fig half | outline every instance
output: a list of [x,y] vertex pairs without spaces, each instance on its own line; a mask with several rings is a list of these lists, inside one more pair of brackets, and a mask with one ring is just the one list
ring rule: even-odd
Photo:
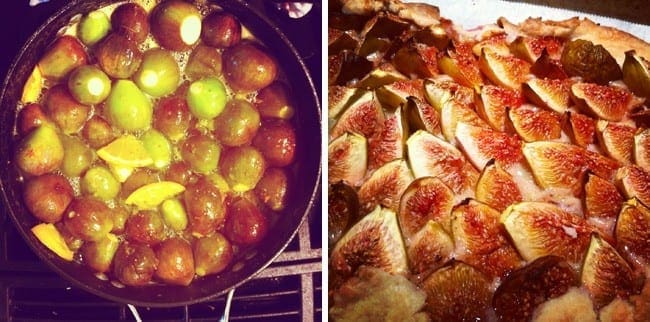
[[372,171],[393,160],[403,158],[405,153],[405,142],[409,132],[408,127],[407,118],[404,114],[404,110],[400,107],[392,111],[385,113],[385,120],[381,132],[378,137],[369,140],[368,145],[368,171]]
[[502,132],[506,131],[507,113],[507,109],[515,109],[524,103],[524,99],[520,92],[499,86],[491,85],[484,85],[481,89],[480,96],[480,100],[476,100],[476,109],[479,115],[494,129]]
[[591,239],[590,245],[584,262],[581,277],[582,284],[588,289],[592,296],[594,301],[594,305],[599,309],[608,304],[616,297],[626,298],[632,293],[633,285],[633,272],[630,266],[618,253],[615,248],[605,241],[595,233]]
[[391,210],[382,208],[378,206],[354,225],[350,229],[335,245],[330,258],[330,268],[332,273],[344,279],[351,277],[358,268],[363,265],[379,268],[389,273],[396,274],[405,274],[409,270],[403,241],[400,234],[395,213]]
[[642,168],[646,171],[650,171],[650,129],[647,128],[637,133],[634,137],[634,156],[633,154],[635,164]]
[[605,120],[617,122],[622,120],[626,113],[636,107],[642,104],[644,100],[635,96],[629,91],[621,87],[606,85],[601,85],[590,83],[576,83],[571,86],[571,97],[576,104],[592,115]]
[[328,182],[333,183],[341,181],[356,187],[361,185],[366,172],[368,155],[366,138],[358,134],[347,132],[332,141],[328,146],[328,167],[329,173]]
[[427,102],[433,106],[437,111],[441,111],[443,107],[448,101],[453,100],[463,105],[471,105],[474,101],[474,92],[472,88],[463,86],[450,79],[446,76],[442,76],[438,78],[429,78],[424,81],[424,94]]
[[479,70],[479,62],[475,57],[469,44],[463,43],[458,43],[454,42],[453,47],[447,50],[446,54],[440,57],[438,61],[438,68],[445,74],[450,76],[461,85],[474,89],[474,91],[479,92],[484,82],[481,74]]
[[612,158],[623,164],[630,164],[632,161],[632,157],[634,146],[634,136],[636,131],[636,127],[620,123],[609,122],[602,120],[596,122],[596,127],[600,145],[607,154]]
[[560,120],[556,113],[551,111],[545,110],[533,105],[527,104],[518,108],[510,110],[508,114],[510,119],[517,134],[526,142],[543,141],[547,141],[559,139],[561,135],[561,127]]
[[413,273],[423,275],[436,270],[441,267],[449,260],[450,260],[454,250],[454,243],[451,237],[439,223],[429,219],[418,232],[413,235],[407,245],[407,253],[411,269]]
[[404,104],[409,97],[414,97],[420,100],[424,100],[424,87],[422,79],[415,79],[411,80],[399,80],[383,86],[376,89],[375,92],[379,100],[382,104],[385,107],[394,109]]
[[362,184],[358,191],[359,199],[362,211],[362,213],[366,213],[374,209],[378,204],[394,211],[398,209],[400,197],[406,189],[409,184],[413,181],[413,176],[405,160],[401,159],[396,159],[384,165],[372,173],[368,179]]
[[496,84],[515,90],[521,90],[521,84],[525,82],[527,77],[529,74],[531,65],[526,61],[510,55],[509,56],[499,55],[488,48],[484,48],[481,53],[478,63],[480,69],[489,80]]
[[333,248],[335,244],[352,225],[358,221],[359,217],[359,201],[356,191],[351,187],[342,182],[339,182],[328,186],[328,243],[329,249]]
[[432,220],[438,223],[448,231],[450,231],[450,217],[452,208],[454,204],[454,196],[453,191],[438,178],[430,177],[422,177],[411,182],[402,195],[400,201],[398,215],[401,231],[407,241],[425,225],[428,221]]
[[525,97],[528,98],[530,102],[536,105],[545,107],[558,113],[564,113],[571,102],[570,98],[571,82],[563,79],[533,78],[524,83],[522,86],[522,90]]
[[499,321],[505,322],[528,321],[532,316],[535,309],[546,300],[558,297],[567,292],[570,287],[578,284],[578,276],[569,264],[559,256],[543,256],[525,266],[514,271],[504,279],[495,292],[492,303]]
[[439,113],[429,104],[415,97],[412,96],[407,99],[405,106],[409,126],[409,130],[413,132],[419,130],[424,130],[437,135],[441,135],[440,117]]
[[407,153],[409,162],[415,178],[430,176],[439,178],[445,184],[451,188],[460,200],[473,194],[472,190],[474,188],[478,178],[478,172],[467,161],[461,152],[452,145],[428,132],[420,130],[409,137],[407,141]]
[[504,211],[510,205],[523,201],[522,193],[511,175],[500,166],[493,162],[488,162],[478,180],[476,188],[476,199],[486,204],[500,212]]
[[480,202],[471,199],[466,204],[462,204],[453,210],[451,224],[455,247],[455,258],[456,258],[476,267],[487,275],[495,277],[503,277],[520,265],[521,261],[515,249],[508,241],[505,234],[500,225],[499,220],[500,212]]
[[465,105],[454,100],[448,100],[443,106],[440,113],[441,125],[441,129],[445,139],[449,142],[455,143],[456,128],[458,123],[462,122],[473,126],[489,128],[489,127],[485,121],[480,118],[473,108],[467,105]]
[[454,261],[433,273],[422,283],[422,287],[427,294],[426,307],[432,321],[482,321],[487,319],[492,292],[490,288],[491,281],[482,273],[470,265],[458,261]]
[[468,158],[477,169],[483,170],[489,161],[493,160],[502,167],[507,168],[524,159],[521,150],[521,142],[518,137],[509,135],[505,133],[492,130],[493,129],[474,126],[461,122],[456,125],[456,132],[455,136],[457,141]]
[[616,179],[626,198],[635,198],[645,205],[650,207],[650,185],[648,184],[650,181],[650,173],[635,165],[628,165],[618,169],[616,175]]
[[581,188],[581,181],[587,170],[589,170],[600,177],[608,180],[612,179],[618,167],[618,163],[599,154],[571,144],[565,143],[546,141],[525,143],[523,149],[523,154],[530,165],[536,180],[542,188],[558,187],[571,189],[576,195]]
[[614,184],[593,174],[588,174],[588,179],[584,187],[584,191],[585,213],[587,217],[598,218],[615,218],[618,214],[624,201]]
[[522,257],[528,262],[547,255],[554,255],[559,256],[573,263],[580,262],[589,243],[590,235],[593,230],[584,219],[565,211],[554,204],[543,202],[521,202],[507,208],[502,214],[500,219]]
[[622,207],[617,219],[615,230],[615,235],[618,249],[629,259],[634,262],[644,265],[650,264],[650,210],[636,199],[629,199]]
[[340,116],[337,122],[330,130],[330,139],[336,138],[346,132],[353,132],[363,135],[366,139],[371,140],[377,138],[381,132],[385,121],[385,115],[379,102],[373,92],[367,92],[367,94],[360,96],[353,102],[349,106]]
[[586,147],[594,142],[596,130],[595,128],[596,124],[595,120],[590,117],[580,113],[575,112],[567,111],[565,121],[566,119],[567,133],[571,136],[572,142],[581,147]]

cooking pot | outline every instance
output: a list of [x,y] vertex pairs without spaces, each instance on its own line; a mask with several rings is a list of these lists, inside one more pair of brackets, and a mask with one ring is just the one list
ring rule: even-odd
[[321,207],[315,203],[320,184],[321,124],[319,99],[312,79],[300,55],[279,27],[243,0],[221,0],[213,2],[238,17],[243,25],[268,47],[286,76],[294,104],[295,114],[292,120],[296,131],[297,143],[296,160],[291,169],[294,179],[290,185],[291,195],[289,205],[273,225],[265,238],[257,246],[240,252],[226,271],[196,279],[188,286],[154,284],[141,287],[119,287],[109,281],[98,279],[93,271],[80,264],[63,260],[40,243],[29,230],[39,222],[28,212],[23,202],[20,175],[13,159],[19,140],[14,134],[17,107],[25,83],[32,70],[62,27],[66,26],[75,15],[86,13],[116,1],[72,0],[47,20],[23,45],[7,71],[0,95],[1,108],[0,113],[0,157],[1,161],[0,178],[3,202],[18,231],[41,260],[57,273],[78,287],[101,297],[117,302],[141,306],[160,307],[187,305],[216,298],[250,279],[264,268],[285,248],[312,207]]

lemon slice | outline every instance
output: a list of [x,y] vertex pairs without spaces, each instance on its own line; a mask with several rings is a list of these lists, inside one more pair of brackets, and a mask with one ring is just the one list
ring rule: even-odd
[[107,145],[101,148],[97,151],[97,155],[102,159],[111,165],[125,168],[145,167],[153,164],[153,160],[144,146],[143,142],[132,135],[125,135],[116,139]]
[[72,261],[73,259],[74,252],[69,249],[62,236],[55,226],[50,223],[41,223],[31,228],[31,230],[39,241],[49,249],[55,253],[62,258],[68,261]]
[[171,181],[163,181],[161,182],[157,182],[145,185],[137,189],[130,194],[124,202],[128,205],[134,205],[141,209],[154,209],[164,201],[184,191],[185,187],[178,183]]
[[111,172],[120,183],[124,183],[133,172],[134,172],[135,168],[133,167],[120,165],[118,164],[112,164],[108,164],[109,169]]

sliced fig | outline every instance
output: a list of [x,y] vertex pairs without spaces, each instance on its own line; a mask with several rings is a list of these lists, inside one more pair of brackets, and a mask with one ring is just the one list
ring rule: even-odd
[[343,280],[352,276],[359,267],[363,265],[379,268],[389,273],[396,274],[404,274],[408,272],[408,265],[403,241],[400,234],[395,213],[388,209],[384,209],[378,206],[353,226],[336,244],[330,256],[330,265],[331,273]]
[[442,226],[437,222],[430,220],[425,223],[421,229],[412,236],[410,242],[407,243],[407,253],[411,270],[415,274],[423,275],[436,270],[441,267],[450,260],[454,250],[454,244],[452,239]]
[[633,263],[643,265],[650,264],[650,209],[639,202],[635,199],[630,199],[623,205],[618,217],[615,229],[615,235],[618,249]]
[[576,83],[571,86],[571,97],[575,103],[593,116],[610,121],[620,122],[627,112],[642,104],[644,100],[635,96],[629,91],[620,87],[607,85],[600,85],[592,83]]
[[571,80],[543,78],[532,78],[524,83],[522,86],[522,90],[525,97],[532,103],[536,105],[545,107],[560,114],[564,113],[567,109],[571,102],[570,92],[571,90]]
[[328,146],[328,169],[329,173],[328,182],[331,183],[342,181],[349,185],[357,187],[360,186],[365,175],[367,167],[368,151],[366,139],[359,134],[347,132],[332,141]]
[[389,51],[390,51],[393,44],[389,39],[385,38],[369,37],[361,40],[363,41],[356,52],[362,57],[364,57],[371,62],[375,64],[380,62]]
[[559,321],[597,321],[597,316],[593,307],[594,305],[586,291],[576,287],[572,287],[564,294],[549,300],[541,304],[533,314],[532,322]]
[[508,114],[510,119],[517,134],[526,142],[545,141],[555,140],[560,138],[562,129],[559,117],[556,113],[542,109],[533,105],[527,104],[518,108],[510,110]]
[[524,99],[520,92],[506,88],[493,85],[485,85],[481,88],[480,99],[476,101],[476,109],[479,115],[494,129],[502,132],[506,131],[507,110],[517,108],[524,103]]
[[650,98],[650,62],[636,53],[633,49],[629,51],[625,52],[625,59],[622,66],[623,80],[628,87],[637,95],[646,98]]
[[559,256],[573,263],[581,262],[584,252],[588,246],[592,229],[583,218],[577,216],[567,212],[554,204],[543,202],[522,202],[511,206],[503,212],[500,219],[522,257],[528,262],[547,255],[554,255]]
[[496,163],[492,162],[488,162],[478,180],[476,188],[476,199],[486,204],[500,212],[504,211],[510,205],[523,201],[522,193],[511,175]]
[[354,86],[360,88],[371,89],[373,90],[385,85],[390,84],[399,80],[403,80],[407,78],[398,71],[397,71],[393,65],[386,63],[384,63],[373,69]]
[[616,188],[612,183],[593,174],[588,174],[588,179],[584,187],[585,213],[587,217],[602,218],[615,218],[620,210],[624,200]]
[[638,133],[634,137],[634,156],[633,154],[635,164],[637,165],[646,171],[650,171],[650,129],[646,128]]
[[542,37],[532,37],[518,36],[510,45],[510,51],[516,56],[532,64],[538,60],[544,50],[548,53],[551,58],[555,59],[559,59],[561,55],[563,42],[560,38],[550,36]]
[[440,117],[439,113],[429,104],[415,97],[412,96],[407,99],[405,107],[410,131],[424,130],[437,135],[441,135]]
[[433,273],[422,283],[422,287],[427,294],[426,307],[432,321],[481,321],[487,318],[492,292],[490,288],[490,279],[482,273],[473,267],[460,261],[454,261]]
[[358,37],[356,33],[349,30],[345,31],[340,30],[332,28],[328,28],[328,55],[334,55],[338,53],[343,50],[349,50],[354,51],[359,45],[359,41]]
[[439,224],[448,231],[450,231],[450,217],[454,202],[454,196],[453,191],[438,178],[430,177],[422,177],[413,181],[402,194],[399,205],[398,218],[401,230],[404,237],[407,241],[429,221],[432,220]]
[[355,101],[351,103],[349,107],[343,112],[334,126],[330,129],[330,139],[336,138],[346,132],[352,132],[360,134],[369,140],[376,138],[381,132],[385,120],[385,116],[381,106],[373,92],[367,92]]
[[583,178],[587,170],[589,170],[600,177],[608,180],[612,179],[618,167],[618,163],[599,154],[571,144],[565,143],[545,141],[524,143],[523,153],[531,168],[538,184],[543,188],[557,187],[562,188],[568,188],[577,194],[581,187],[581,178]]
[[418,43],[410,42],[396,51],[392,59],[392,61],[398,71],[411,78],[426,78],[434,76],[439,73],[437,59],[438,49],[433,46],[429,46]]
[[328,85],[346,85],[349,83],[354,83],[368,74],[373,69],[373,64],[365,58],[358,55],[348,50],[344,50],[336,54],[328,57]]
[[424,99],[424,88],[422,79],[416,79],[412,80],[398,80],[392,83],[383,86],[376,89],[375,92],[382,105],[388,108],[396,108],[406,103],[408,97],[412,96],[422,100]]
[[633,272],[630,266],[618,253],[613,246],[612,246],[595,233],[591,239],[590,245],[585,258],[582,270],[581,279],[582,283],[591,294],[596,308],[599,309],[608,304],[616,297],[627,298],[633,291],[634,286],[633,279]]
[[567,73],[565,72],[560,59],[552,59],[545,49],[542,52],[542,53],[538,59],[534,62],[530,69],[531,74],[532,74],[539,78],[560,79],[567,79],[568,77]]
[[636,131],[636,127],[620,123],[616,123],[599,120],[596,124],[597,133],[598,135],[600,144],[604,151],[612,158],[623,164],[629,164],[632,162],[632,158],[634,146],[634,136]]
[[333,248],[335,244],[350,227],[358,221],[359,217],[359,201],[356,191],[351,187],[342,182],[339,182],[328,186],[328,241],[329,249]]
[[476,43],[472,48],[473,52],[477,57],[481,55],[483,48],[488,48],[492,51],[500,55],[510,55],[511,53],[506,37],[506,33],[499,33],[489,37]]
[[340,113],[346,109],[350,104],[350,103],[354,102],[353,97],[355,96],[359,97],[365,95],[371,95],[370,91],[361,91],[355,88],[345,87],[347,86],[330,85],[332,86],[328,86],[328,117],[331,119],[338,117]]
[[478,61],[479,68],[488,79],[494,83],[514,90],[521,90],[521,84],[526,81],[530,71],[530,63],[513,56],[504,56],[496,53],[487,48],[484,48]]
[[390,13],[381,12],[366,22],[365,26],[361,32],[361,36],[364,38],[372,37],[393,39],[398,37],[403,32],[409,28],[409,23],[403,20],[397,16]]
[[372,171],[395,159],[400,159],[404,158],[405,142],[409,132],[407,120],[402,108],[398,107],[396,110],[386,113],[384,123],[381,128],[383,129],[377,138],[369,139],[368,146],[368,152],[369,156],[368,163],[368,171]]
[[635,165],[628,165],[619,168],[616,174],[616,179],[626,198],[635,198],[645,205],[650,207],[650,173]]
[[473,109],[454,100],[450,100],[445,103],[440,113],[441,125],[441,129],[445,139],[449,142],[455,143],[456,125],[461,122],[467,124],[475,126],[488,128],[489,126],[485,121],[481,119]]
[[514,271],[504,279],[495,292],[492,302],[498,320],[504,322],[529,321],[538,306],[549,299],[555,298],[564,294],[573,286],[578,286],[578,276],[571,266],[563,258],[556,256],[545,256],[537,259],[525,266]]
[[427,27],[421,29],[417,31],[413,34],[413,39],[417,42],[430,46],[434,46],[440,50],[442,50],[448,46],[450,42],[450,39],[445,28],[442,24],[434,24]]
[[568,132],[571,137],[573,142],[577,145],[584,148],[593,143],[596,131],[595,127],[596,125],[595,120],[590,117],[580,113],[575,112],[567,111],[567,118]]
[[450,100],[453,100],[463,105],[471,105],[474,101],[474,92],[472,88],[462,86],[450,79],[442,77],[438,79],[426,79],[424,83],[425,99],[438,111],[442,110],[443,106]]
[[384,165],[372,173],[359,189],[358,192],[362,213],[367,213],[379,205],[395,211],[398,209],[400,197],[407,187],[413,180],[413,176],[406,162],[402,159],[397,159]]
[[470,199],[468,203],[457,206],[453,211],[451,224],[455,247],[455,257],[477,268],[489,276],[498,277],[503,277],[519,266],[522,261],[514,248],[508,241],[499,221],[500,212],[483,203]]
[[490,160],[495,160],[496,163],[502,167],[507,168],[516,163],[523,160],[523,156],[521,152],[521,142],[518,137],[509,135],[505,133],[492,130],[493,129],[474,126],[461,122],[456,125],[456,140],[468,158],[476,168],[482,171]]
[[474,91],[479,92],[484,82],[481,74],[479,70],[479,63],[472,52],[471,45],[464,43],[454,43],[453,48],[447,50],[446,55],[443,55],[438,61],[438,67],[444,74],[448,75],[461,85],[474,89]]
[[436,177],[452,189],[456,195],[457,200],[472,196],[474,188],[478,178],[478,172],[467,161],[461,152],[452,145],[428,132],[420,130],[413,134],[407,141],[407,153],[409,162],[415,178],[429,176]]

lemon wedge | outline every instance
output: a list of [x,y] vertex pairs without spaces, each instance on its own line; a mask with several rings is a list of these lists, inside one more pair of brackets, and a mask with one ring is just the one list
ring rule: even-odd
[[39,68],[35,67],[26,82],[24,86],[22,94],[21,101],[24,104],[35,102],[37,102],[43,86],[44,81],[41,73]]
[[144,210],[149,209],[154,209],[164,201],[184,191],[185,187],[178,183],[171,181],[162,181],[145,185],[137,189],[130,194],[124,202],[128,205],[134,205],[140,209]]
[[124,183],[128,178],[134,171],[136,169],[133,167],[120,165],[118,164],[112,164],[108,164],[109,169],[114,176],[120,183]]
[[68,261],[72,261],[73,259],[74,252],[68,247],[60,233],[54,225],[50,223],[41,223],[31,228],[31,231],[42,244],[62,258]]
[[111,165],[123,168],[128,168],[145,167],[153,164],[153,160],[147,151],[142,141],[132,135],[124,135],[111,142],[97,151],[97,155],[102,159]]

